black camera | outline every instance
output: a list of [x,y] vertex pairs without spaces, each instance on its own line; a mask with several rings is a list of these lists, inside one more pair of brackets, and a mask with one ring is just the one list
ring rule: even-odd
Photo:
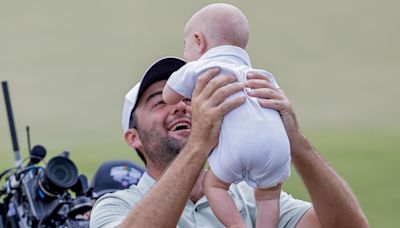
[[[82,175],[78,176],[78,171],[75,165],[69,158],[64,155],[52,157],[44,167],[32,165],[13,173],[7,177],[5,188],[0,192],[3,199],[3,203],[2,207],[3,211],[1,227],[89,227],[89,219],[83,215],[90,210],[92,206],[91,199],[91,194],[88,186],[86,177]],[[70,193],[75,192],[75,197]]]
[[62,156],[56,156],[51,159],[46,166],[45,170],[41,172],[38,176],[37,185],[37,193],[40,199],[47,201],[52,199],[57,198],[57,195],[61,194],[70,188],[75,184],[78,179],[78,172],[76,167],[74,163],[70,160]]
[[2,83],[9,123],[15,158],[16,166],[5,170],[0,174],[0,181],[3,177],[7,177],[4,186],[0,188],[0,228],[17,227],[25,228],[32,227],[89,227],[89,218],[84,215],[92,209],[92,191],[89,187],[87,179],[84,175],[78,175],[78,170],[76,166],[69,158],[69,153],[65,151],[61,155],[52,157],[46,164],[45,167],[38,165],[46,156],[46,151],[43,146],[37,145],[30,149],[29,130],[27,126],[28,140],[28,146],[30,153],[28,164],[23,164],[19,150],[7,85],[7,82],[3,81]]

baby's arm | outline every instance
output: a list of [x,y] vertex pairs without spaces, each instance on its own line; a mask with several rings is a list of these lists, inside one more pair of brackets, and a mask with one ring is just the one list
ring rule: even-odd
[[167,83],[164,87],[162,94],[162,99],[163,97],[164,102],[171,105],[176,104],[181,101],[184,97],[178,93],[173,90]]

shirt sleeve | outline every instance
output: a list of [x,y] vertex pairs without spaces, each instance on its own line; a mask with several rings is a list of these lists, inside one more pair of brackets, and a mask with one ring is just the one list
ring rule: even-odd
[[91,213],[90,222],[90,228],[108,228],[115,227],[121,224],[137,201],[128,202],[123,199],[132,199],[132,195],[127,191],[119,191],[110,194],[106,194],[96,201]]
[[167,85],[176,92],[185,97],[191,99],[192,95],[197,79],[199,75],[198,73],[194,71],[192,65],[189,63],[174,72],[170,77],[167,82]]
[[308,202],[301,200],[293,198],[293,197],[285,192],[281,192],[280,205],[280,217],[278,225],[279,228],[290,228],[295,227],[305,213],[311,208],[312,208],[312,204]]
[[[294,198],[290,195],[282,191],[280,199],[280,216],[278,226],[278,228],[294,228],[300,220],[305,213],[311,208],[312,208],[312,204],[308,202]],[[254,197],[254,192],[252,188],[242,182],[238,184],[239,190],[246,202],[246,206],[250,213],[250,217],[252,218],[254,224],[255,224],[256,212],[256,205]]]

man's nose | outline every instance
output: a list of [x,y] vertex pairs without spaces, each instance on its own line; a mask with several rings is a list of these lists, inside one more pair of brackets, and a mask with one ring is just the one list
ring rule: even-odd
[[182,101],[178,102],[178,103],[174,105],[174,113],[181,112],[186,113],[188,108],[188,105],[183,101]]

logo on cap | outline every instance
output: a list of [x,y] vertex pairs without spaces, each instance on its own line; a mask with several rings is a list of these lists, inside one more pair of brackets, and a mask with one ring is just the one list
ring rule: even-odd
[[112,176],[114,181],[119,182],[122,186],[126,187],[132,184],[137,183],[140,178],[142,174],[141,172],[127,165],[123,165],[125,166],[118,166],[111,168],[110,172],[110,176]]

